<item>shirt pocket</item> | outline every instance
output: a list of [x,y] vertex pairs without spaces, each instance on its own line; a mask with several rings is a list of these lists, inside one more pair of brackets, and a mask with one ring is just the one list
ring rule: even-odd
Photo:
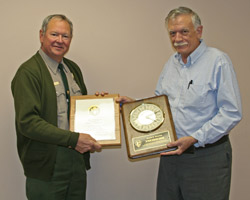
[[58,85],[54,87],[56,87],[57,105],[57,110],[58,114],[62,114],[67,112],[67,104],[65,92],[64,87],[60,86],[62,85]]
[[194,107],[199,106],[197,107],[201,107],[203,106],[201,105],[205,103],[208,91],[208,89],[206,85],[199,85],[191,84],[189,88],[187,89],[186,94],[184,100],[185,98],[185,104],[188,106]]
[[72,89],[72,94],[70,95],[75,96],[82,95],[80,87],[79,87],[75,81],[74,81],[72,85],[71,91]]

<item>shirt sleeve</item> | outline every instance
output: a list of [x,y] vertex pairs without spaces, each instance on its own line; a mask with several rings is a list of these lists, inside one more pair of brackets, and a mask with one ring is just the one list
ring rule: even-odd
[[195,146],[203,146],[206,144],[215,142],[225,135],[229,133],[232,128],[241,120],[242,116],[242,111],[240,94],[236,77],[231,61],[227,55],[223,55],[217,63],[215,77],[217,87],[215,96],[218,109],[218,112],[209,120],[204,124],[201,128],[191,135],[198,140],[198,144],[195,144]]

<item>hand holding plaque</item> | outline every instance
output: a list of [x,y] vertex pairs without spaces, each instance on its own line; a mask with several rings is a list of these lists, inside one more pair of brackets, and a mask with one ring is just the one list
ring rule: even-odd
[[167,144],[176,140],[177,139],[172,118],[171,112],[168,101],[167,96],[163,95],[123,104],[122,109],[122,114],[126,141],[128,154],[129,158],[136,158],[155,154],[176,149],[177,148],[168,148]]

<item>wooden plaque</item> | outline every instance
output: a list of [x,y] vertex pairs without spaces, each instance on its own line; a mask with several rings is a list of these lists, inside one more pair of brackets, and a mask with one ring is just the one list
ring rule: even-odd
[[124,128],[124,132],[126,141],[128,156],[131,158],[137,158],[150,155],[157,154],[168,151],[174,150],[177,148],[168,148],[167,144],[176,140],[177,139],[173,121],[171,112],[170,107],[167,96],[162,95],[126,103],[122,105],[122,116]]
[[120,108],[119,103],[116,103],[115,98],[119,96],[118,94],[111,94],[103,96],[88,95],[76,96],[71,96],[70,109],[70,130],[76,132],[89,134],[98,141],[101,145],[106,146],[112,146],[121,145],[120,119]]

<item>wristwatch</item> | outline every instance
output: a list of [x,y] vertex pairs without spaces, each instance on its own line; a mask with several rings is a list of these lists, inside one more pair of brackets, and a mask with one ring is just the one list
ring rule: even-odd
[[155,130],[161,126],[164,121],[165,118],[164,113],[161,108],[157,105],[152,103],[143,103],[133,109],[130,113],[129,121],[132,127],[136,130],[142,132],[150,132]]

